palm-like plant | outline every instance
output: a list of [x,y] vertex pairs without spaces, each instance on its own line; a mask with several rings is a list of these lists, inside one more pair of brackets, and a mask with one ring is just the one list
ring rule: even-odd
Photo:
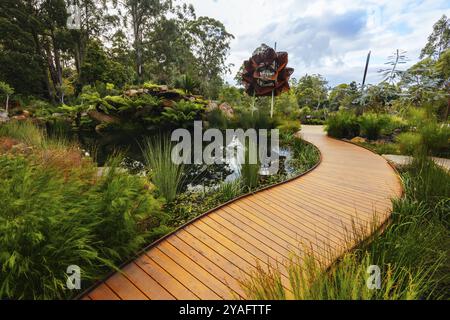
[[182,75],[174,81],[174,86],[177,88],[182,89],[188,94],[193,94],[195,90],[197,90],[201,83],[190,76],[185,74],[186,75]]

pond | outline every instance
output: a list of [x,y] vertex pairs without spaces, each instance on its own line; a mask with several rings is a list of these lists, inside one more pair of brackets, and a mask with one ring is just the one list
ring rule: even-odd
[[[108,158],[118,152],[124,155],[123,166],[127,168],[132,174],[146,174],[146,169],[143,154],[141,149],[146,139],[166,135],[167,133],[154,132],[136,133],[125,132],[115,133],[100,134],[93,132],[73,132],[68,134],[71,140],[76,142],[87,152],[92,155],[99,167],[104,166]],[[240,165],[237,157],[233,157],[223,164],[203,165],[188,165],[185,170],[189,183],[186,188],[193,189],[201,187],[211,187],[223,181],[230,182],[240,177]],[[279,164],[277,174],[292,175],[295,170],[290,164],[291,157],[291,150],[288,148],[280,147],[279,154]],[[260,171],[260,175],[268,175],[267,168],[261,167]]]

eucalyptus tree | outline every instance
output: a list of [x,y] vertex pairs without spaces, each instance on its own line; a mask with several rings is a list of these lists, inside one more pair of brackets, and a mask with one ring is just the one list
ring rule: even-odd
[[425,103],[439,104],[444,101],[447,94],[443,90],[443,80],[436,67],[436,62],[430,56],[420,61],[412,66],[407,70],[405,72],[400,83],[399,84],[403,90],[402,98],[416,106],[421,106]]
[[300,108],[307,106],[313,109],[317,110],[322,107],[324,103],[328,101],[328,90],[327,86],[328,82],[321,75],[317,74],[310,75],[306,74],[305,76],[301,77],[298,81],[297,88],[296,86],[295,90]]
[[5,109],[7,115],[9,111],[9,101],[10,97],[14,92],[14,88],[12,88],[9,84],[0,81],[0,94],[5,96],[6,100],[5,105]]
[[125,15],[122,16],[125,27],[131,25],[133,40],[133,46],[135,57],[135,65],[137,80],[138,84],[142,82],[144,74],[144,38],[146,30],[151,29],[154,22],[165,13],[172,8],[172,0],[113,0],[114,5],[125,10]]
[[443,81],[442,85],[445,90],[446,90],[447,94],[447,106],[445,109],[443,117],[444,121],[448,120],[448,119],[450,112],[450,48],[441,54],[439,59],[436,64],[436,69],[440,76]]
[[420,58],[429,57],[436,59],[438,59],[443,52],[450,47],[450,20],[445,14],[433,25],[433,31],[428,38],[427,43],[421,52]]
[[[64,0],[4,0],[1,4],[1,12],[0,31],[3,35],[1,42],[3,49],[9,50],[8,54],[26,53],[32,59],[28,62],[36,69],[28,71],[31,73],[36,72],[40,74],[40,78],[45,84],[49,98],[53,100],[57,98],[61,101],[63,88],[61,54],[64,47],[64,36],[63,31],[66,27],[67,17],[68,17]],[[8,78],[13,78],[17,77],[17,70],[9,70]],[[24,63],[24,60],[15,61],[15,65]],[[23,84],[16,87],[18,90],[23,89]],[[26,69],[26,67],[18,67],[21,69]],[[10,83],[17,83],[17,80]],[[29,83],[29,78],[25,83]]]
[[190,22],[196,19],[195,8],[191,5],[184,4],[180,5],[174,5],[168,14],[156,18],[151,28],[146,31],[144,49],[145,47],[146,73],[151,79],[160,83],[169,84],[173,84],[182,77],[192,79],[195,83],[200,80],[198,76],[196,60],[192,48],[192,40],[188,26]]
[[[217,84],[221,84],[221,75],[230,71],[230,66],[226,62],[227,57],[230,49],[230,43],[234,36],[228,32],[223,24],[219,21],[209,17],[200,17],[189,22],[188,28],[192,41],[192,49],[197,61],[197,68],[205,89],[206,95],[213,98],[217,97],[219,92]],[[217,90],[212,90],[214,88]]]
[[47,96],[50,97],[50,85],[48,81],[46,61],[43,57],[39,40],[39,34],[40,26],[37,19],[32,14],[31,6],[26,1],[12,0],[2,0],[0,3],[0,78],[14,87],[17,92],[28,94],[39,94],[47,92]]
[[73,4],[77,5],[79,9],[80,23],[79,28],[74,28],[67,31],[69,35],[70,41],[69,49],[73,56],[75,68],[76,68],[78,76],[78,89],[80,90],[83,84],[82,79],[82,71],[90,41],[101,38],[111,27],[118,27],[120,22],[115,14],[110,14],[110,4],[108,0],[66,0],[67,5]]
[[329,107],[331,111],[335,111],[341,108],[347,109],[351,109],[357,105],[355,101],[360,95],[360,91],[358,90],[358,86],[355,81],[348,84],[340,84],[335,87],[330,91],[329,98]]

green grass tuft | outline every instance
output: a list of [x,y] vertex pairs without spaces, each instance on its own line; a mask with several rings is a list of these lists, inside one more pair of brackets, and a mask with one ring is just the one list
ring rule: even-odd
[[176,164],[172,160],[172,144],[166,136],[161,138],[153,139],[149,139],[145,141],[145,144],[143,149],[144,157],[151,175],[151,180],[158,189],[161,194],[168,202],[173,201],[180,190],[182,186],[183,178],[184,166]]

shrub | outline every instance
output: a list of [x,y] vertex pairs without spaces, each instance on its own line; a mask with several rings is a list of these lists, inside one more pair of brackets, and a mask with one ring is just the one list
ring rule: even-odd
[[131,101],[129,98],[121,96],[107,96],[103,98],[105,102],[112,106],[117,110],[120,111],[124,111],[132,107]]
[[371,140],[377,140],[382,132],[389,124],[389,117],[385,115],[381,115],[374,113],[364,113],[359,119],[360,128],[361,134]]
[[379,143],[375,142],[373,143],[368,142],[364,142],[360,143],[357,143],[367,148],[380,155],[390,154],[397,155],[401,154],[398,143]]
[[[244,163],[241,164],[240,173],[243,186],[249,191],[254,190],[258,186],[259,178],[259,172],[260,168],[259,159],[257,159],[256,163],[251,163],[253,161],[251,152],[255,149],[254,146],[255,142],[250,139],[246,144],[245,149],[245,154]],[[258,157],[258,155],[255,156]]]
[[137,251],[145,242],[153,240],[161,235],[161,230],[165,230],[164,225],[165,217],[161,210],[162,201],[154,198],[148,185],[144,179],[127,173],[120,169],[120,165],[123,161],[123,156],[116,156],[107,160],[106,167],[108,168],[101,178],[93,187],[86,200],[86,204],[90,206],[90,210],[97,216],[96,220],[102,222],[94,227],[94,232],[103,243],[98,248],[105,256],[109,256],[110,247],[114,250],[112,256],[116,255],[119,259]]
[[162,121],[173,126],[192,127],[194,120],[200,120],[200,116],[202,111],[204,111],[204,106],[202,105],[191,102],[192,101],[181,100],[181,101],[174,103],[173,107],[167,107],[163,113],[162,111]]
[[313,145],[304,141],[304,140],[295,137],[289,145],[293,153],[293,157],[290,161],[290,165],[295,169],[295,173],[301,173],[306,171],[310,169],[319,162],[320,158],[320,153],[317,148]]
[[383,134],[390,135],[394,133],[394,131],[398,130],[403,131],[407,130],[409,127],[409,125],[407,121],[401,117],[397,116],[390,116],[386,115],[386,116],[388,120],[386,125],[383,130]]
[[300,119],[302,123],[306,123],[311,117],[311,110],[307,105],[306,107],[302,107],[299,112],[300,114]]
[[398,143],[401,154],[410,155],[411,155],[415,154],[421,143],[421,138],[419,134],[417,133],[410,132],[406,132],[398,135],[396,138],[397,143]]
[[35,146],[42,146],[45,140],[45,135],[44,131],[33,124],[29,121],[11,121],[7,123],[0,126],[0,137],[6,137],[16,139],[28,145]]
[[420,108],[410,107],[412,108],[408,109],[407,115],[406,115],[408,120],[412,125],[413,126],[417,127],[421,125],[423,121],[424,121],[428,118],[427,111],[425,108]]
[[225,129],[229,128],[229,123],[230,121],[222,110],[218,108],[216,108],[212,110],[207,114],[207,120],[210,128]]
[[183,89],[187,94],[192,94],[200,89],[200,82],[188,75],[181,75],[181,76],[174,80],[174,87],[179,89]]
[[144,108],[155,109],[160,106],[162,100],[158,97],[147,94],[144,95],[139,95],[130,100],[131,105],[136,109],[140,109]]
[[450,156],[450,126],[446,124],[440,124],[433,120],[429,120],[423,122],[419,127],[418,131],[421,137],[421,145],[425,150],[423,151],[429,155],[444,156]]
[[143,153],[153,183],[164,198],[169,202],[175,199],[176,195],[181,190],[184,167],[183,165],[178,165],[172,161],[172,144],[168,137],[160,137],[162,138],[151,139],[147,139],[144,144]]
[[34,116],[39,117],[48,117],[52,115],[54,113],[58,112],[58,111],[57,107],[53,106],[53,105],[46,101],[40,100],[32,100],[27,104],[26,109],[31,112]]
[[361,257],[353,253],[347,253],[341,259],[338,267],[326,272],[324,265],[316,261],[312,254],[302,258],[295,255],[287,264],[287,270],[289,282],[288,287],[291,292],[289,294],[283,285],[280,267],[270,267],[266,270],[259,266],[252,274],[249,279],[242,281],[241,285],[246,294],[248,299],[261,300],[287,300],[290,295],[296,300],[362,300],[377,299],[392,300],[415,299],[420,298],[421,286],[425,284],[420,273],[413,276],[407,270],[387,264],[383,271],[384,275],[380,290],[371,290],[366,286],[368,266],[372,265],[373,257],[368,253]]
[[[426,203],[429,207],[433,209],[433,213],[440,216],[449,223],[448,206],[450,203],[450,175],[428,158],[424,157],[416,157],[408,171],[402,177],[408,191],[408,196],[414,201]],[[439,208],[444,210],[436,210]]]
[[400,149],[402,153],[410,155],[422,155],[447,156],[450,154],[450,127],[445,124],[439,124],[434,120],[428,119],[422,121],[418,127],[416,132],[411,132],[403,133],[397,136],[396,139],[400,146]]
[[253,113],[247,110],[240,110],[234,118],[234,120],[231,125],[236,128],[241,128],[245,130],[253,128],[257,130],[262,129],[268,129],[268,130],[276,128],[277,124],[277,119],[271,118],[269,113],[262,110],[258,110]]
[[337,138],[352,138],[359,135],[360,129],[359,131],[359,126],[357,118],[353,113],[346,111],[339,111],[329,116],[326,123],[326,128],[328,135]]
[[299,131],[300,131],[301,126],[299,121],[297,120],[282,120],[281,122],[280,120],[280,125],[277,127],[280,131],[288,133],[296,133]]

